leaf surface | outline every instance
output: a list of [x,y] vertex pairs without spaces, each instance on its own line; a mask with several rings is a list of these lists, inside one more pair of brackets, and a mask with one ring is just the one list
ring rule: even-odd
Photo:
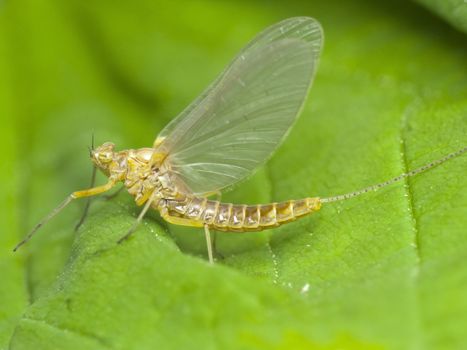
[[305,14],[319,19],[325,30],[325,48],[315,83],[300,119],[282,147],[264,169],[222,199],[242,203],[269,202],[314,195],[325,197],[348,192],[391,178],[467,145],[467,39],[414,4],[401,1],[391,3],[322,1],[314,4],[266,5],[262,3],[186,2],[163,4],[142,0],[131,3],[21,0],[4,6],[1,70],[10,80],[0,82],[1,111],[14,116],[3,125],[1,142],[4,149],[11,149],[2,172],[2,214],[7,218],[0,256],[6,275],[0,293],[12,298],[1,307],[0,339],[5,348],[16,349],[129,349],[334,349],[465,348],[464,331],[467,327],[467,269],[465,265],[467,214],[467,156],[460,157],[405,182],[344,202],[325,205],[320,212],[272,231],[242,235],[217,233],[218,264],[207,265],[202,231],[167,225],[153,212],[130,240],[119,246],[114,243],[131,225],[139,210],[125,192],[112,201],[95,200],[90,216],[78,233],[72,232],[84,203],[74,205],[47,226],[15,257],[9,251],[15,241],[72,190],[87,187],[91,170],[86,148],[94,131],[97,142],[114,141],[119,149],[150,146],[157,132],[199,93],[252,36],[268,25],[286,17]]

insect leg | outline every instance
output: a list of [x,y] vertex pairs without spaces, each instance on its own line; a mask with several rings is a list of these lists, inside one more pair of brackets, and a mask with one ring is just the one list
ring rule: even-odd
[[147,201],[145,205],[134,223],[128,232],[116,242],[119,244],[121,243],[125,240],[134,232],[153,202],[156,198],[157,191],[154,191],[153,193]]
[[103,197],[106,201],[111,200],[119,195],[125,187],[121,187],[113,193],[108,195],[103,196]]
[[212,265],[214,263],[212,247],[212,242],[211,240],[209,228],[207,224],[205,224],[204,227],[205,235],[207,246],[208,255],[209,259],[209,261]]
[[[78,231],[78,230],[84,222],[86,218],[90,207],[91,201],[91,197],[88,197],[82,215],[80,219],[76,225],[74,230],[76,231],[74,232]],[[93,166],[92,174],[91,178],[91,182],[90,186],[91,188],[94,187],[95,183],[97,168],[96,166]]]
[[[220,255],[217,251],[217,239],[218,235],[217,231],[213,231],[211,237],[212,235],[211,243],[213,254],[217,255],[215,256],[220,256]],[[208,196],[206,197],[215,196],[216,200],[220,202],[221,200],[222,195],[221,191],[217,190],[205,195]]]
[[70,203],[75,199],[87,197],[97,195],[101,193],[105,192],[111,189],[116,183],[114,179],[110,179],[107,183],[103,185],[88,189],[74,192],[67,197],[62,203],[41,220],[25,238],[17,244],[13,251],[17,251],[20,247],[29,241],[38,230],[42,226],[55,216]]
[[109,179],[109,180],[106,184],[83,190],[73,192],[70,196],[72,199],[76,199],[81,198],[93,196],[103,193],[109,190],[115,186],[116,182],[114,179]]
[[210,264],[214,262],[213,255],[213,246],[210,231],[208,226],[204,224],[197,220],[193,220],[186,218],[174,216],[171,216],[169,212],[165,209],[160,211],[162,218],[166,221],[172,224],[187,226],[192,227],[197,227],[199,228],[204,227],[205,234],[207,246],[209,260]]
[[203,223],[197,220],[194,220],[182,217],[175,216],[171,216],[169,212],[165,209],[159,210],[161,215],[164,220],[172,224],[185,226],[192,227],[202,228],[204,225]]

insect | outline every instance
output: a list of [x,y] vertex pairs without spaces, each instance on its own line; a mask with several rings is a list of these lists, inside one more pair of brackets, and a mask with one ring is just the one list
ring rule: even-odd
[[143,207],[132,228],[118,242],[125,240],[136,228],[150,207],[160,212],[163,219],[173,224],[204,228],[206,238],[209,261],[213,263],[213,256],[210,230],[238,232],[255,231],[276,227],[319,210],[323,203],[345,200],[386,186],[431,168],[467,151],[467,147],[430,163],[389,180],[351,193],[325,198],[313,197],[270,204],[243,205],[220,202],[209,197],[249,176],[269,158],[286,136],[301,110],[315,75],[323,43],[323,32],[319,23],[312,18],[297,17],[284,20],[266,29],[250,42],[234,59],[221,74],[200,96],[165,127],[156,139],[152,147],[133,150],[115,151],[114,144],[108,142],[90,151],[90,156],[95,167],[101,170],[109,179],[106,184],[88,189],[74,192],[45,218],[15,247],[15,251],[32,237],[39,228],[75,199],[97,195],[112,189],[118,182],[123,182],[129,193],[135,197],[136,204]]

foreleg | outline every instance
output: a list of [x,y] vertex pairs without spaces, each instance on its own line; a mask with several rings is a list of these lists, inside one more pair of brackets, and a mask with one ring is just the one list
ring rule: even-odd
[[100,194],[109,190],[115,185],[116,181],[112,179],[110,179],[105,185],[99,186],[84,190],[76,191],[71,194],[57,207],[52,211],[38,223],[28,235],[20,242],[16,246],[12,251],[15,251],[30,240],[40,227],[44,225],[55,216],[69,204],[75,199],[93,196]]

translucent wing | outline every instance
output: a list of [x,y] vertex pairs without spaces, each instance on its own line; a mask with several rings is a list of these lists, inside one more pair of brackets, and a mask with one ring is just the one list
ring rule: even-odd
[[288,19],[269,27],[248,44],[213,83],[190,105],[162,131],[156,140],[154,147],[167,155],[166,161],[174,175],[180,180],[193,192],[199,194],[217,191],[247,177],[259,166],[267,160],[285,137],[300,111],[313,80],[322,46],[323,38],[322,28],[315,19],[304,17]]

